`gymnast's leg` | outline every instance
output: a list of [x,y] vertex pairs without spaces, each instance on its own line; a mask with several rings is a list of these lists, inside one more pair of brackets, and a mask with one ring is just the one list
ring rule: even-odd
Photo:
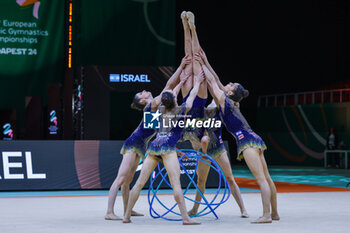
[[260,188],[261,192],[262,201],[263,207],[263,216],[260,217],[251,223],[271,223],[272,221],[270,210],[271,200],[271,191],[269,185],[265,176],[263,167],[260,156],[261,158],[260,150],[253,148],[248,148],[243,151],[243,153],[244,159],[248,167],[254,176]]
[[134,151],[130,150],[123,155],[123,158],[120,166],[118,172],[118,174],[111,187],[109,191],[108,204],[107,211],[105,217],[106,220],[119,220],[123,219],[115,215],[114,210],[115,200],[116,200],[119,189],[126,181],[130,176],[133,176],[132,171],[133,164],[138,163],[139,159],[138,155],[134,152]]
[[180,212],[182,216],[183,225],[196,225],[201,223],[195,221],[191,219],[190,218],[187,213],[185,202],[180,182],[180,166],[178,160],[177,155],[175,151],[172,152],[166,155],[162,155],[163,163],[168,175],[171,185],[173,188],[174,196],[175,200],[177,203],[180,210]]
[[[188,21],[189,26],[191,30],[192,42],[192,54],[199,53],[201,49],[201,48],[197,34],[196,29],[195,22],[195,18],[193,13],[189,11],[186,14]],[[205,99],[208,98],[207,87],[207,82],[203,82],[200,84],[200,88],[198,92],[198,97]],[[202,71],[202,70],[201,66],[198,61],[194,60],[193,61],[193,74],[195,75],[199,75]]]
[[261,162],[263,166],[265,176],[269,185],[271,192],[271,214],[272,220],[276,220],[276,221],[280,220],[280,218],[277,209],[277,193],[275,185],[269,173],[266,162],[264,156],[263,152],[261,152],[261,157],[260,155]]
[[243,200],[241,195],[239,187],[235,181],[232,173],[232,169],[228,157],[227,152],[223,152],[222,154],[215,158],[215,159],[219,165],[222,169],[226,179],[230,187],[231,193],[239,207],[241,212],[241,217],[244,218],[250,217],[249,216],[244,206]]
[[[132,181],[137,168],[139,164],[139,162],[140,161],[136,160],[131,169],[131,173],[127,180],[125,182],[121,187],[123,200],[124,210],[124,216],[125,214],[128,202],[129,196],[130,184]],[[144,216],[144,215],[133,210],[132,209],[131,216]]]
[[[196,170],[197,176],[197,186],[203,195],[205,192],[206,182],[210,168],[209,164],[212,163],[210,161],[203,158],[202,159],[209,163],[207,164],[201,160],[198,161],[197,172]],[[205,132],[205,136],[202,137],[201,142],[202,152],[207,155],[207,150],[209,141],[209,137],[207,136],[207,132]],[[199,205],[199,204],[195,202],[192,208],[188,213],[190,215],[194,215],[198,213]],[[200,202],[202,199],[202,197],[196,189],[195,201]]]
[[[191,34],[186,15],[186,14],[185,10],[181,13],[181,17],[184,31],[184,48],[185,56],[193,57],[192,52],[192,47]],[[193,67],[192,62],[191,64],[186,66],[182,72],[181,71],[180,77],[181,79],[181,76],[186,77],[190,75],[192,76],[190,77],[188,78],[184,84],[181,89],[182,95],[183,97],[187,96],[191,89],[192,89],[193,83],[193,77],[192,72],[193,74]]]
[[[210,168],[210,166],[204,162],[200,160],[199,159],[196,174],[197,172],[197,186],[203,195],[205,193],[206,183]],[[198,213],[199,205],[200,204],[195,202],[192,208],[188,213],[190,215],[194,215]],[[199,202],[202,200],[202,196],[200,195],[198,191],[196,191],[195,200],[195,201]],[[210,164],[211,162],[208,160],[201,158]]]
[[156,157],[151,155],[148,155],[145,160],[139,177],[132,189],[130,193],[129,198],[128,204],[125,213],[123,223],[129,223],[132,221],[130,220],[132,209],[134,206],[139,197],[141,190],[144,186],[148,180],[152,172],[160,160]]

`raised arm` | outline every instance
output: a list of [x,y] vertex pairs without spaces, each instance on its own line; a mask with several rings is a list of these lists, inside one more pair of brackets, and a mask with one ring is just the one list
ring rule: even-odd
[[204,72],[208,86],[209,91],[217,105],[218,106],[224,104],[225,98],[225,94],[223,90],[219,88],[218,84],[215,78],[208,68],[205,64],[202,64],[202,68]]
[[180,81],[173,90],[174,95],[177,96],[179,92],[181,89],[181,88],[187,79],[181,79]]
[[151,108],[153,112],[154,111],[157,109],[161,102],[161,96],[164,91],[173,89],[180,89],[175,93],[178,93],[181,88],[183,84],[187,79],[189,77],[185,77],[185,79],[179,80],[179,75],[180,77],[181,72],[184,67],[192,62],[192,59],[187,55],[182,59],[181,63],[175,72],[167,82],[166,85],[162,91],[158,96],[153,99]]
[[179,82],[179,77],[184,67],[192,62],[192,59],[188,56],[190,55],[187,55],[182,59],[181,63],[177,69],[167,82],[165,88],[162,90],[169,90],[175,88],[175,87]]
[[[161,94],[154,98],[152,102],[152,106],[151,107],[152,111],[155,111],[161,103],[161,98],[162,94],[165,90],[163,90]],[[186,79],[181,79],[180,81],[173,90],[174,95],[177,96],[179,92],[181,89],[181,88],[186,81]]]
[[198,76],[194,76],[194,85],[191,91],[189,96],[186,101],[186,113],[192,108],[193,102],[198,93],[199,88],[201,83],[204,79],[204,74],[202,71]]
[[224,86],[221,82],[218,76],[210,64],[204,51],[201,49],[199,53],[199,57],[200,55],[202,59],[204,64],[206,65],[208,69],[212,74],[215,78],[218,85],[220,89],[224,91]]

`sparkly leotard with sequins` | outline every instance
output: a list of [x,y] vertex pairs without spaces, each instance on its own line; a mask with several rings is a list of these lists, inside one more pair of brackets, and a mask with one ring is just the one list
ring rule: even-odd
[[[145,158],[146,149],[147,149],[149,142],[156,132],[155,129],[144,129],[143,118],[139,125],[130,136],[124,143],[121,149],[120,153],[124,155],[127,151],[131,150],[133,151],[143,159]],[[147,104],[145,108],[144,107],[144,112],[150,112],[151,110],[151,106],[152,102],[148,104]]]
[[[223,124],[221,124],[221,127],[215,128],[217,127],[212,127],[207,129],[209,140],[209,142],[207,150],[207,154],[212,157],[216,157],[220,155],[224,152],[226,151],[222,138],[222,130]],[[215,119],[215,121],[220,120],[222,120],[220,118],[219,109],[216,107],[212,108],[207,108],[205,109],[205,113],[206,119]]]
[[[162,118],[166,125],[162,124],[156,135],[156,138],[151,142],[147,151],[147,155],[153,155],[158,156],[165,155],[171,152],[176,151],[176,145],[179,140],[183,135],[184,131],[184,127],[180,126],[179,122],[184,120],[186,112],[186,103],[184,103],[180,106],[172,113],[164,113],[164,108],[160,107],[162,114]],[[167,120],[169,120],[172,122],[178,122],[175,126]]]
[[[204,110],[207,99],[205,98],[206,99],[201,98],[197,95],[194,100],[193,103],[193,107],[189,111],[187,114],[187,119],[195,119],[200,121],[204,121],[205,119]],[[204,128],[187,128],[185,131],[182,139],[183,141],[188,140],[200,143],[202,136],[203,138],[204,132]],[[185,103],[190,93],[182,99]]]
[[237,106],[235,106],[234,102],[229,98],[225,94],[225,106],[224,111],[220,105],[219,111],[220,109],[220,116],[227,129],[233,136],[236,140],[237,144],[237,159],[240,160],[243,158],[243,151],[246,149],[251,147],[256,148],[262,151],[266,150],[267,148],[264,142],[251,128]]

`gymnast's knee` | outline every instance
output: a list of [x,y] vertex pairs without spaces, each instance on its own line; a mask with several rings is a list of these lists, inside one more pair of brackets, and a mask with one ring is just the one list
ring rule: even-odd
[[123,186],[121,185],[125,185],[127,180],[127,176],[125,175],[121,175],[117,177],[117,184]]
[[203,136],[201,140],[202,145],[208,145],[209,141],[209,137],[207,136]]
[[268,183],[265,177],[266,176],[258,176],[260,177],[256,177],[256,181],[259,186],[266,185],[268,185]]

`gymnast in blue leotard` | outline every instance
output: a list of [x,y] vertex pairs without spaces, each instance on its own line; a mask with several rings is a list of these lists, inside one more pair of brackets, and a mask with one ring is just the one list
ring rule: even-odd
[[[253,131],[241,113],[236,103],[225,94],[225,100],[224,107],[220,106],[220,110],[219,113],[222,120],[225,125],[227,130],[232,134],[236,141],[237,145],[237,159],[240,160],[243,158],[243,151],[248,148],[253,148],[258,149],[261,153],[267,149],[265,144],[263,140]],[[237,89],[241,89],[243,88],[240,84]]]
[[[184,30],[184,48],[186,56],[192,57],[201,49],[198,38],[194,21],[194,13],[187,11],[189,12],[184,11],[181,15],[182,22]],[[207,90],[207,82],[202,82],[199,89],[198,94],[195,99],[193,103],[193,107],[187,115],[187,119],[196,119],[196,121],[204,121],[204,110],[207,100],[208,95]],[[198,150],[205,149],[208,143],[208,138],[205,136],[203,128],[187,128],[181,140],[182,141],[189,140],[194,150]],[[193,60],[191,64],[190,64],[184,68],[181,75],[187,76],[190,75],[190,78],[186,81],[181,89],[182,96],[184,102],[188,99],[189,93],[193,86],[193,75],[199,75],[202,71],[200,65],[197,61]]]
[[[225,86],[222,85],[218,77],[213,70],[203,58],[204,56],[202,52],[200,62],[205,74],[208,84],[208,88],[219,109],[220,116],[227,130],[233,135],[236,140],[237,146],[238,159],[244,158],[246,163],[253,174],[260,188],[262,197],[263,207],[263,215],[251,223],[270,223],[274,220],[279,220],[277,205],[276,188],[270,176],[263,153],[266,148],[265,144],[261,138],[255,133],[253,131],[239,110],[239,102],[244,98],[248,96],[249,92],[243,88],[243,86],[237,83],[230,83]],[[272,209],[270,213],[270,205]]]
[[[139,125],[130,136],[128,139],[126,139],[121,149],[120,154],[124,155],[129,151],[133,151],[140,157],[144,160],[147,147],[150,140],[155,134],[156,133],[154,129],[145,129],[143,119],[142,119]],[[152,102],[151,100],[146,106],[143,111],[144,112],[151,112],[152,110],[151,105],[152,107]]]
[[[222,138],[222,127],[216,128],[217,127],[207,128],[207,132],[209,139],[208,147],[206,153],[212,157],[213,158],[215,158],[219,156],[226,151]],[[214,101],[213,100],[209,106],[205,109],[205,113],[206,119],[211,119],[220,120],[219,110],[218,109]]]
[[[110,189],[109,194],[107,212],[105,216],[105,220],[121,220],[121,218],[115,215],[114,210],[115,202],[119,188],[121,187],[124,207],[124,214],[126,209],[129,193],[129,187],[141,158],[144,159],[146,149],[150,140],[155,133],[155,130],[149,129],[145,129],[143,125],[143,119],[139,125],[124,143],[120,152],[123,156],[123,158],[118,171],[118,174],[113,183]],[[160,103],[161,94],[153,99],[152,93],[144,90],[144,91],[137,93],[134,97],[131,107],[141,111],[156,111]],[[163,91],[170,90],[174,88],[180,81],[180,74],[185,66],[193,61],[186,55],[182,60],[179,67],[168,81]],[[134,216],[138,216],[143,215],[133,211],[130,213]]]
[[[188,112],[187,116],[188,115],[187,119],[196,119],[196,121],[204,121],[205,119],[204,109],[207,101],[207,98],[202,98],[197,95],[193,103],[192,109]],[[200,127],[202,128],[187,128],[183,136],[182,140],[187,140],[191,141],[193,147],[197,150],[202,149],[201,141],[204,135],[205,135],[205,131],[204,127]],[[189,94],[188,95],[184,97],[183,102],[186,102],[187,98],[188,98]]]
[[183,121],[185,116],[192,107],[193,102],[198,92],[200,84],[203,80],[203,72],[200,76],[194,76],[194,82],[195,84],[187,100],[182,105],[178,106],[176,97],[180,89],[184,82],[182,79],[173,91],[167,91],[162,94],[160,110],[162,114],[163,123],[165,118],[166,120],[175,123],[166,126],[162,124],[155,138],[151,143],[147,151],[147,156],[145,160],[139,177],[131,191],[127,209],[124,218],[124,223],[130,223],[131,211],[137,200],[142,189],[149,178],[151,173],[161,159],[162,160],[174,192],[174,196],[181,212],[183,224],[186,225],[200,224],[190,218],[187,213],[185,202],[180,183],[180,167],[177,156],[176,149],[176,144],[181,137],[184,131],[184,124],[180,124],[180,121]]
[[[240,190],[233,177],[232,170],[226,149],[225,148],[222,138],[222,124],[221,127],[213,127],[206,129],[206,133],[209,139],[207,150],[202,151],[206,154],[212,157],[218,163],[221,168],[230,187],[231,193],[240,208],[241,216],[243,218],[247,218],[248,214],[244,206],[243,200],[241,195]],[[197,168],[197,185],[200,190],[204,195],[205,191],[205,187],[210,168],[207,164],[211,162],[207,159],[205,163],[199,160]],[[205,119],[214,119],[215,121],[220,120],[219,110],[213,100],[205,109]],[[194,215],[198,212],[199,204],[195,202],[192,208],[189,212],[189,215]],[[196,191],[195,201],[200,202],[201,200],[201,195]]]
[[[201,150],[205,153],[207,153],[208,144],[210,147],[209,152],[217,161],[223,169],[227,180],[229,181],[232,193],[241,209],[241,217],[247,217],[248,215],[245,210],[239,189],[233,178],[229,160],[228,159],[227,154],[219,135],[221,130],[213,131],[210,128],[207,132],[204,127],[199,128],[187,128],[184,134],[182,140],[189,140],[191,143],[194,150]],[[192,12],[183,12],[181,16],[184,29],[185,39],[185,53],[191,56],[195,56],[196,53],[203,51],[199,43],[194,20],[194,16]],[[206,119],[204,111],[208,96],[207,83],[203,82],[200,87],[198,94],[195,99],[191,110],[188,114],[189,118],[194,119],[198,121],[202,121]],[[200,161],[197,168],[197,183],[203,194],[205,190],[205,185],[210,167],[205,163]],[[192,64],[183,70],[183,76],[191,72],[195,75],[203,71],[200,64],[195,58]],[[187,81],[181,90],[184,101],[187,99],[188,93],[192,87],[191,78]],[[190,215],[197,214],[199,205],[196,202],[193,207],[189,212]],[[200,201],[201,197],[197,191],[196,200]]]

